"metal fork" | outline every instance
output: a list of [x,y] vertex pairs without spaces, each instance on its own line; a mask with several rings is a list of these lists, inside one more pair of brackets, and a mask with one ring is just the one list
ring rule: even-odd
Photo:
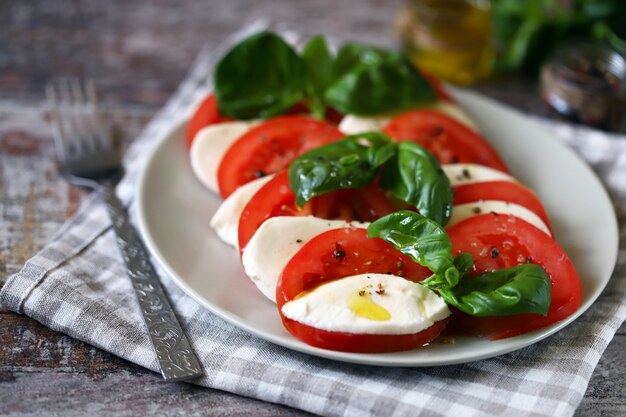
[[202,369],[197,358],[174,313],[151,263],[147,251],[130,222],[126,210],[115,194],[115,187],[122,176],[123,170],[121,160],[120,144],[99,111],[95,88],[91,81],[83,82],[76,79],[60,81],[46,86],[46,93],[55,131],[55,143],[65,176],[71,183],[97,191],[106,204],[117,238],[117,243],[122,254],[140,306],[141,312],[158,360],[163,378],[167,381],[175,381],[193,379],[202,375]]

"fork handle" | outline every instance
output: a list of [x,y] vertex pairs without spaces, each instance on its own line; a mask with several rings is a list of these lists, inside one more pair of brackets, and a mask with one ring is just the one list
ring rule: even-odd
[[167,381],[177,381],[191,379],[202,376],[203,372],[197,357],[191,347],[190,343],[174,313],[144,246],[130,222],[127,212],[115,193],[114,186],[102,183],[98,190],[106,203],[113,227],[117,237],[116,241],[120,249],[138,300],[142,315],[158,360],[163,378]]

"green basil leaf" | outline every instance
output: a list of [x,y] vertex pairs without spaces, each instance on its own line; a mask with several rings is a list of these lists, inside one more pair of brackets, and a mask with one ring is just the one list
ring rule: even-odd
[[302,53],[302,58],[307,66],[309,77],[309,84],[307,90],[307,94],[310,100],[310,106],[315,117],[323,118],[325,113],[324,92],[325,88],[330,84],[333,78],[333,59],[330,53],[326,42],[322,36],[318,36],[312,37],[304,47]]
[[454,265],[451,242],[443,227],[434,221],[414,212],[405,210],[393,213],[383,217],[370,224],[368,228],[368,237],[378,237],[390,243],[397,249],[410,257],[419,264],[428,268],[436,274],[438,280],[442,282],[447,279],[454,280],[456,274],[456,282],[459,278],[459,274]]
[[523,264],[515,267],[491,272],[467,276],[462,279],[457,286],[451,289],[440,289],[439,293],[447,303],[467,314],[480,317],[497,316],[504,316],[525,313],[531,313],[547,315],[551,301],[551,282],[549,276],[542,267],[532,264]]
[[381,132],[369,132],[360,134],[348,136],[339,141],[312,150],[303,154],[290,164],[289,177],[290,187],[296,197],[297,204],[301,206],[307,201],[315,196],[339,189],[364,187],[372,181],[377,173],[377,168],[386,162],[395,153],[395,144],[388,136]]
[[325,99],[328,104],[341,112],[360,115],[371,115],[405,110],[427,104],[437,100],[437,96],[429,83],[412,65],[403,54],[379,51],[371,48],[353,46],[342,55],[342,51],[338,54],[334,71],[335,80],[325,92]]
[[360,44],[353,43],[343,44],[339,50],[333,64],[332,69],[333,79],[338,79],[349,73],[354,71],[358,68],[381,64],[385,59],[389,59],[390,52]]
[[245,39],[229,51],[216,66],[214,76],[215,92],[220,112],[225,115],[239,119],[268,118],[283,113],[305,97],[308,80],[307,68],[304,62],[288,44],[278,35],[268,32],[260,32]]
[[465,276],[466,274],[470,272],[474,264],[473,256],[468,253],[461,253],[454,258],[454,264],[459,272],[461,277]]
[[398,198],[416,207],[422,215],[434,220],[441,225],[445,225],[451,217],[453,196],[451,185],[449,180],[441,168],[439,163],[433,155],[421,146],[413,142],[401,142],[394,157],[386,163],[380,181],[381,186],[390,191]]
[[454,257],[453,265],[442,271],[437,272],[430,277],[420,282],[421,284],[426,286],[432,290],[438,291],[444,289],[450,289],[455,287],[459,283],[460,279],[472,269],[473,265],[473,258],[471,254],[466,253],[462,253]]

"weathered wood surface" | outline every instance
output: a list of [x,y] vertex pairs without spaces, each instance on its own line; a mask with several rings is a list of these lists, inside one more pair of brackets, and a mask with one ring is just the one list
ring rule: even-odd
[[[386,45],[395,44],[391,22],[402,1],[369,0],[300,2],[288,0],[261,1],[223,0],[150,1],[42,0],[37,1],[3,0],[0,4],[0,261],[0,285],[4,277],[19,270],[24,261],[43,246],[61,224],[73,213],[84,193],[67,184],[59,177],[50,134],[43,112],[42,91],[46,81],[59,76],[87,76],[94,79],[118,121],[132,138],[148,118],[166,99],[184,75],[198,49],[207,41],[218,41],[250,19],[259,16],[270,16],[309,33],[321,32]],[[25,317],[0,310],[0,402],[3,415],[97,415],[118,416],[151,414],[176,415],[243,415],[266,416],[308,415],[300,411],[185,384],[164,384],[157,375],[97,349],[50,330]],[[626,416],[626,356],[626,328],[622,327],[601,360],[577,416]],[[544,111],[533,83],[526,80],[500,79],[478,86],[480,91],[517,107],[536,113]]]

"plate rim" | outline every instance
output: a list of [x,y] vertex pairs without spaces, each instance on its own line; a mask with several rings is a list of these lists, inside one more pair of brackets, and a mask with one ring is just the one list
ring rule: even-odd
[[[175,133],[182,130],[188,119],[184,118],[173,123],[157,144],[153,146],[140,169],[136,184],[134,186],[136,201],[134,208],[137,215],[137,226],[143,241],[152,255],[177,286],[201,305],[222,319],[239,328],[264,340],[295,351],[333,360],[358,364],[389,367],[418,367],[441,366],[472,362],[503,355],[527,347],[556,333],[574,321],[590,308],[603,292],[611,278],[617,262],[619,251],[619,226],[615,209],[605,185],[585,160],[570,147],[546,134],[562,151],[570,154],[581,164],[596,184],[602,190],[603,196],[610,204],[612,215],[612,239],[615,243],[615,249],[612,255],[612,266],[610,275],[603,280],[598,289],[589,299],[582,303],[577,311],[565,319],[550,326],[504,340],[511,341],[520,338],[517,343],[506,348],[497,349],[498,341],[492,341],[494,348],[482,353],[463,354],[453,359],[416,361],[400,359],[391,360],[383,354],[369,354],[331,351],[307,345],[296,339],[285,339],[254,327],[227,310],[212,303],[201,295],[181,277],[160,250],[148,224],[144,195],[147,188],[148,175],[162,149],[175,139]],[[531,118],[512,107],[470,91],[451,89],[454,96],[458,96],[471,100],[481,100],[500,107],[507,111],[515,113],[545,132],[545,130],[538,121]]]

